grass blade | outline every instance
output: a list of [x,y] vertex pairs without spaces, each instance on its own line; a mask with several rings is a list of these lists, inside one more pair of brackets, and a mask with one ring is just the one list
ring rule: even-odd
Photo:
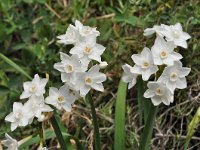
[[56,119],[55,116],[52,116],[51,119],[51,123],[54,129],[55,133],[60,145],[62,150],[67,150],[67,145],[66,147],[65,141],[63,137],[62,133],[60,129]]
[[150,142],[152,135],[153,130],[153,126],[154,124],[157,111],[157,107],[155,107],[152,103],[150,106],[149,113],[144,129],[141,137],[140,140],[139,150],[145,150],[150,149]]
[[94,104],[92,97],[90,93],[89,92],[86,96],[86,100],[88,100],[90,104],[92,116],[94,129],[95,146],[95,150],[101,150],[100,140],[99,127],[97,119],[96,112]]
[[186,140],[186,142],[184,146],[184,150],[187,150],[187,148],[189,145],[190,141],[192,137],[195,132],[196,127],[197,128],[200,121],[200,106],[197,110],[197,111],[194,116],[192,120],[188,126]]
[[19,72],[24,75],[31,80],[33,79],[18,65],[10,59],[1,53],[0,54],[0,58],[5,62],[14,68]]
[[114,145],[114,149],[117,150],[124,150],[125,148],[125,116],[126,100],[127,88],[127,84],[125,83],[121,80],[118,87],[117,97],[116,101],[115,114],[115,128]]

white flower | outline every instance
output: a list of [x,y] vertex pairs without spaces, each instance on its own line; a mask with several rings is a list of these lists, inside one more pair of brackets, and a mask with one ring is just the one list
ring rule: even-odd
[[8,114],[5,118],[6,121],[11,122],[11,131],[13,131],[19,126],[24,126],[28,125],[29,119],[30,119],[32,114],[25,108],[23,104],[18,102],[14,102],[13,107],[13,113],[12,111],[9,115]]
[[33,80],[29,82],[24,82],[23,86],[24,90],[22,94],[20,95],[20,99],[24,99],[33,96],[31,95],[42,96],[45,92],[45,87],[47,83],[48,80],[44,78],[42,79],[41,80],[38,74],[37,74],[35,75]]
[[6,140],[1,141],[2,144],[7,147],[7,150],[18,150],[18,144],[17,140],[14,139],[6,133],[5,135],[6,139]]
[[42,96],[38,97],[36,96],[32,96],[24,105],[25,109],[27,109],[31,115],[32,116],[29,120],[29,124],[31,124],[33,120],[34,117],[36,117],[40,120],[41,120],[43,116],[42,116],[43,114],[41,113],[46,112],[50,112],[54,110],[50,107],[51,106],[46,105],[44,101],[44,97]]
[[73,81],[75,86],[80,90],[80,94],[81,96],[85,96],[89,91],[92,88],[98,91],[102,91],[103,93],[104,89],[102,82],[106,80],[106,75],[102,73],[99,72],[100,69],[98,65],[94,65],[96,66],[91,67],[89,71],[88,72],[80,73],[76,73],[74,76]]
[[131,56],[133,57],[131,57],[133,61],[134,61],[136,65],[132,68],[133,72],[138,74],[142,74],[142,79],[145,81],[147,81],[151,75],[157,72],[158,71],[158,67],[155,65],[154,64],[151,52],[146,46],[141,53],[142,54],[135,54]]
[[154,105],[155,106],[159,105],[161,103],[165,103],[163,104],[168,105],[173,102],[173,95],[170,91],[165,85],[165,84],[158,82],[148,82],[147,87],[149,88],[145,91],[144,96],[146,98],[151,98],[151,100]]
[[70,56],[64,53],[60,52],[60,56],[61,62],[54,64],[54,68],[61,72],[61,78],[62,82],[70,82],[70,80],[74,72],[83,72],[87,70],[87,66],[86,66],[82,64],[81,63],[78,57],[78,55],[74,55]]
[[101,45],[96,43],[97,42],[91,41],[90,40],[86,42],[81,42],[76,44],[75,47],[73,47],[70,51],[71,54],[75,54],[78,55],[78,56],[83,64],[87,66],[91,60],[95,60],[99,62],[101,62],[101,56],[105,50],[105,47]]
[[177,61],[181,59],[182,57],[182,55],[176,52],[174,52],[174,50],[175,46],[173,42],[167,42],[162,38],[158,36],[156,39],[154,44],[151,50],[152,50],[153,60],[154,58],[154,64],[159,65],[165,64],[168,65],[173,65],[174,61]]
[[162,74],[159,78],[158,81],[163,82],[170,90],[172,92],[176,89],[174,88],[183,89],[187,87],[187,84],[185,76],[187,76],[191,70],[191,69],[186,67],[182,67],[182,63],[180,61],[176,61],[178,62],[175,62],[173,66],[169,66],[165,68]]
[[123,73],[122,80],[126,83],[130,83],[128,85],[128,89],[132,88],[136,83],[136,79],[138,75],[139,74],[134,73],[133,67],[129,66],[131,65],[126,64],[122,66],[122,67],[124,71],[124,75]]
[[109,64],[105,61],[101,62],[100,61],[99,67],[102,69],[106,68],[108,65]]
[[71,44],[75,44],[79,35],[78,36],[77,30],[78,29],[74,26],[70,24],[65,34],[58,36],[57,37],[59,40],[56,42],[61,43],[66,45]]
[[163,28],[166,30],[161,33],[165,36],[167,41],[173,41],[175,45],[180,46],[184,48],[187,48],[187,44],[186,40],[190,39],[192,37],[187,33],[182,31],[182,27],[180,23],[176,23],[175,25],[169,25],[171,26],[163,25]]
[[144,34],[142,35],[147,36],[149,36],[155,33],[162,37],[163,37],[162,31],[165,29],[161,26],[155,25],[154,24],[153,28],[148,28],[144,30]]
[[88,26],[84,26],[80,21],[76,20],[75,23],[76,28],[78,29],[79,33],[82,37],[87,37],[92,35],[93,36],[99,36],[100,34],[100,32],[95,29],[97,28],[93,28]]
[[76,91],[72,90],[70,87],[65,84],[66,85],[64,85],[58,89],[54,87],[50,87],[49,94],[49,95],[45,100],[46,103],[49,104],[53,105],[54,106],[58,109],[60,110],[63,109],[68,112],[70,112],[72,108],[72,105],[77,98],[78,100],[78,95]]

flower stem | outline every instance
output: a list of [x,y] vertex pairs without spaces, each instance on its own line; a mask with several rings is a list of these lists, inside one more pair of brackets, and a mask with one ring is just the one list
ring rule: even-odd
[[86,99],[89,101],[91,109],[92,117],[93,121],[94,131],[95,145],[95,150],[101,150],[100,141],[99,127],[97,119],[96,112],[93,100],[90,93],[89,92],[86,96]]
[[150,149],[150,141],[152,136],[153,130],[153,126],[154,124],[157,111],[157,107],[156,107],[152,104],[150,104],[149,113],[145,126],[143,132],[142,136],[140,140],[139,150],[146,150]]
[[40,142],[40,146],[43,147],[45,146],[45,140],[43,130],[43,123],[42,121],[39,125],[39,132]]
[[54,115],[51,117],[51,123],[53,127],[57,138],[61,147],[61,150],[67,150],[67,147],[65,142],[61,131],[58,124],[56,119]]

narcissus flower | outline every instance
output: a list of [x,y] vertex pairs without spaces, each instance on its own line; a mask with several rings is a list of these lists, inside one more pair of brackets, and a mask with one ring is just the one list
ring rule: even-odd
[[28,125],[29,121],[29,118],[30,120],[32,114],[29,112],[30,111],[26,109],[23,104],[18,102],[14,102],[13,107],[13,113],[12,111],[9,115],[8,114],[5,118],[6,121],[11,122],[11,131],[13,131],[19,126],[23,126],[23,127],[27,125]]
[[14,139],[6,133],[5,135],[6,139],[6,140],[1,141],[1,145],[2,144],[7,147],[7,150],[18,150],[18,144],[17,140]]
[[187,76],[191,70],[191,69],[186,67],[182,67],[182,63],[180,61],[176,61],[178,62],[175,62],[173,66],[169,66],[165,68],[162,74],[159,78],[158,80],[159,82],[163,82],[170,90],[172,92],[176,89],[174,88],[183,89],[187,87],[187,84],[185,76]]
[[82,37],[95,36],[99,36],[100,34],[100,32],[96,30],[97,29],[89,26],[84,26],[80,21],[76,20],[75,23],[76,28],[78,29],[79,33]]
[[49,104],[53,105],[54,106],[58,109],[60,110],[63,109],[68,112],[70,112],[72,108],[72,105],[77,98],[78,100],[78,95],[76,91],[72,90],[70,87],[65,84],[66,85],[64,85],[58,89],[54,87],[51,87],[49,91],[49,95],[45,100],[46,103]]
[[105,47],[93,41],[89,41],[85,42],[81,42],[75,45],[75,47],[73,47],[70,51],[71,54],[75,54],[78,55],[78,56],[83,64],[87,66],[91,60],[95,60],[99,62],[101,62],[101,56],[105,50]]
[[87,70],[87,66],[83,65],[80,61],[78,57],[78,55],[74,55],[70,56],[64,53],[60,52],[60,56],[61,62],[54,64],[54,68],[61,72],[61,78],[62,82],[70,82],[70,80],[74,72],[83,72]]
[[36,117],[40,120],[42,117],[42,113],[45,112],[50,112],[54,110],[50,107],[51,106],[46,105],[44,101],[44,97],[42,96],[38,97],[36,96],[32,96],[24,105],[25,109],[27,109],[31,115],[32,116],[29,120],[30,125],[31,124],[33,120],[34,117]]
[[58,39],[60,39],[56,42],[61,43],[66,45],[71,44],[75,44],[79,35],[78,35],[77,31],[78,32],[76,27],[70,24],[68,28],[67,29],[66,33],[62,35],[57,36]]
[[163,27],[165,30],[166,31],[162,31],[162,33],[166,38],[167,41],[171,41],[175,43],[174,44],[177,46],[180,46],[184,48],[187,48],[187,44],[186,40],[190,39],[192,37],[187,33],[182,31],[182,27],[180,23],[176,23],[175,25],[169,25],[171,26],[163,25]]
[[76,73],[74,77],[72,82],[74,82],[74,85],[80,90],[80,94],[81,96],[85,96],[89,91],[92,88],[98,91],[104,92],[104,88],[102,82],[106,80],[106,75],[98,71],[100,70],[100,69],[98,65],[94,65],[96,66],[91,67],[88,72],[80,73]]
[[134,72],[133,67],[129,66],[131,65],[126,64],[122,66],[122,67],[124,71],[124,75],[123,73],[122,80],[126,83],[130,83],[128,85],[128,89],[132,88],[136,83],[136,79],[139,74],[138,74]]
[[132,59],[135,63],[136,64],[133,68],[132,71],[135,73],[140,74],[142,75],[142,79],[145,81],[147,81],[151,75],[157,72],[158,71],[158,67],[155,65],[154,64],[151,52],[146,46],[141,53],[142,54],[133,54],[131,58],[132,58]]
[[48,80],[44,78],[42,79],[41,80],[38,74],[35,75],[33,80],[28,82],[24,82],[23,86],[24,90],[22,94],[20,95],[20,99],[24,99],[32,96],[33,95],[38,96],[42,96],[45,92],[45,87],[47,83]]
[[147,87],[149,88],[145,91],[144,96],[146,98],[151,98],[151,100],[154,106],[156,106],[160,104],[161,103],[165,103],[163,104],[168,105],[173,102],[173,95],[170,91],[165,85],[165,84],[158,82],[148,82]]
[[154,63],[154,64],[159,65],[165,64],[168,65],[173,65],[174,61],[178,61],[178,60],[182,59],[182,55],[176,52],[174,52],[174,50],[175,46],[173,42],[167,42],[162,38],[158,36],[156,39],[154,44],[152,48],[151,47]]

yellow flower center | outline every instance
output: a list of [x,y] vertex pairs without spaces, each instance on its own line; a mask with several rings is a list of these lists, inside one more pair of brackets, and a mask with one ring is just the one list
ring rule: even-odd
[[161,51],[160,54],[161,59],[162,58],[166,58],[168,54],[166,51]]
[[155,91],[157,95],[162,96],[163,95],[163,91],[159,88],[158,87]]
[[175,81],[177,78],[177,73],[176,72],[172,72],[170,75],[170,79],[171,81]]
[[88,78],[85,78],[85,83],[87,84],[91,84],[92,83],[92,79],[90,77],[86,77]]
[[87,54],[90,54],[92,50],[91,49],[90,47],[85,47],[85,51],[83,51]]
[[64,101],[64,97],[63,96],[59,96],[57,99],[58,102],[60,103]]
[[73,70],[73,66],[70,64],[69,63],[66,67],[66,69],[70,72],[74,71]]
[[34,93],[37,91],[37,87],[34,85],[33,85],[30,90],[33,94]]
[[148,68],[149,67],[149,63],[145,61],[143,64],[143,68]]

